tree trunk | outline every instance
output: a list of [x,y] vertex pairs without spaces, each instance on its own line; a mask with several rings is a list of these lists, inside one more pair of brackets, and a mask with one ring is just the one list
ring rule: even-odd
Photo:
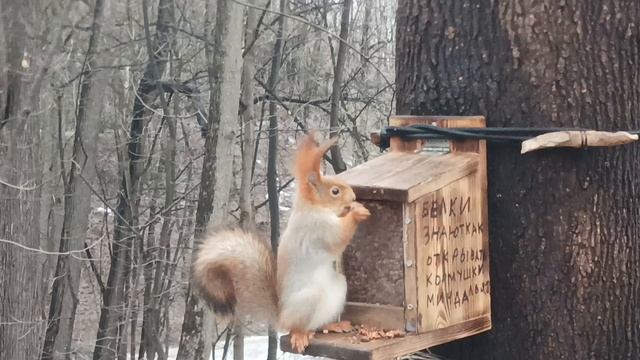
[[36,249],[40,247],[39,219],[40,211],[40,191],[39,134],[40,124],[30,116],[30,112],[37,113],[38,109],[29,108],[29,88],[36,70],[23,61],[23,54],[30,54],[32,44],[27,35],[25,22],[29,17],[29,11],[36,11],[26,2],[7,3],[0,4],[0,32],[3,36],[0,63],[2,71],[0,80],[0,239],[4,241],[0,245],[0,324],[0,359],[32,359],[38,357],[41,333],[41,263],[37,252],[28,251],[5,241]]
[[[65,186],[65,208],[58,252],[64,253],[82,248],[85,242],[91,201],[91,184],[95,177],[95,160],[100,108],[102,103],[100,87],[94,85],[99,71],[96,55],[102,27],[103,0],[97,0],[95,4],[93,25],[86,56],[86,64],[87,72],[82,81],[79,98],[72,159],[68,176]],[[61,357],[69,357],[77,302],[77,294],[80,280],[81,262],[76,258],[67,254],[58,256],[53,285],[46,332],[41,358],[48,359],[54,357],[54,347]]]
[[[226,224],[228,216],[228,207],[233,171],[233,143],[237,126],[237,119],[241,80],[243,8],[231,0],[217,0],[215,31],[213,46],[206,46],[209,81],[211,90],[209,118],[209,129],[205,142],[205,150],[196,218],[195,241],[200,241],[212,215],[216,215],[211,226]],[[200,359],[210,353],[211,343],[214,339],[204,326],[211,326],[214,319],[198,302],[189,289],[177,359]],[[211,11],[207,11],[207,20],[211,15]],[[205,32],[210,36],[210,27]],[[211,7],[207,1],[207,7]]]
[[[340,104],[342,100],[342,84],[344,76],[347,48],[346,42],[349,34],[350,13],[352,5],[352,0],[345,0],[343,6],[340,31],[339,38],[340,36],[337,58],[334,69],[334,75],[332,89],[330,113],[330,133],[331,137],[339,135],[340,121]],[[346,165],[344,162],[340,149],[337,144],[331,147],[331,156],[333,168],[335,173],[340,173],[346,170]]]
[[[255,56],[254,45],[247,49],[243,58],[242,79],[242,90],[241,99],[244,106],[241,113],[240,122],[242,133],[242,152],[240,202],[240,222],[244,229],[254,230],[255,223],[253,207],[251,196],[252,174],[252,170],[254,161],[253,150],[255,145],[254,134],[255,128],[254,124],[255,120],[254,91],[253,80],[255,73]],[[258,11],[254,9],[247,9],[246,22],[244,38],[244,44],[254,44],[255,40],[255,34],[258,24]],[[251,3],[257,3],[255,0]]]
[[[137,211],[136,207],[144,164],[144,149],[142,136],[148,111],[145,104],[152,104],[161,93],[158,89],[160,85],[156,83],[164,72],[169,58],[170,44],[173,40],[174,8],[174,0],[159,0],[155,39],[148,55],[150,60],[147,64],[137,90],[133,107],[127,154],[128,173],[123,174],[121,189],[119,193],[113,244],[113,252],[106,289],[104,296],[94,354],[94,359],[112,359],[116,356],[119,336],[118,330],[126,312],[126,300],[125,287],[129,280],[132,250],[140,240],[135,225],[137,221]],[[143,0],[144,13],[146,16],[147,2]]]
[[[43,319],[45,291],[47,287],[43,277],[49,267],[40,250],[41,196],[43,184],[40,142],[44,109],[40,106],[40,95],[49,69],[63,41],[61,24],[69,20],[62,16],[54,17],[40,28],[41,20],[34,15],[44,10],[38,2],[3,2],[0,6],[0,77],[0,241],[0,325],[0,358],[23,359],[37,358],[40,350],[42,331],[45,325]],[[49,8],[52,12],[66,15],[68,8],[64,3]]]
[[[164,126],[161,130],[166,133],[162,142],[162,155],[158,168],[164,175],[164,203],[161,207],[165,210],[159,214],[163,218],[159,237],[148,237],[148,245],[144,252],[145,266],[143,273],[145,279],[143,317],[138,358],[165,360],[168,356],[163,347],[161,336],[163,325],[161,319],[162,301],[168,294],[165,290],[165,282],[169,270],[168,263],[170,259],[171,237],[175,219],[173,215],[173,209],[176,192],[176,158],[177,138],[176,119],[175,114],[179,114],[179,97],[170,97],[167,102],[173,101],[173,114],[170,113],[168,103],[163,104],[165,115],[162,122]],[[176,50],[174,49],[175,43],[171,41],[170,45],[171,64],[169,78],[174,79],[179,78],[180,66],[174,60]],[[179,88],[163,86],[163,91],[170,91],[174,94],[180,92]],[[160,174],[157,174],[155,181],[159,184],[155,189],[160,189]],[[153,194],[153,198],[159,198],[161,194]],[[197,111],[202,110],[196,107]]]
[[361,43],[360,47],[362,68],[361,73],[362,80],[366,79],[366,75],[367,73],[366,69],[369,56],[370,44],[371,19],[372,15],[372,11],[373,3],[365,1],[362,5],[364,8],[364,13],[362,27],[362,34]]
[[[276,253],[279,241],[280,233],[280,215],[278,187],[277,157],[278,145],[278,128],[277,105],[272,100],[269,104],[269,129],[267,169],[267,186],[268,202],[270,222],[270,239],[273,252]],[[284,40],[285,16],[283,16],[288,6],[288,0],[280,0],[280,15],[278,19],[278,24],[271,62],[271,70],[267,86],[274,95],[275,91],[278,82],[279,74],[282,63]],[[276,360],[278,347],[277,340],[277,334],[275,330],[270,328],[269,332],[268,349],[267,360]]]
[[[278,126],[277,104],[273,101],[269,101],[269,128],[267,172],[267,188],[270,219],[271,244],[273,249],[277,249],[280,233],[279,208],[277,174]],[[284,35],[285,17],[280,15],[278,19],[278,26],[276,32],[276,37],[272,54],[271,63],[271,68],[267,86],[274,95],[275,91],[278,82],[279,74],[282,63],[282,55],[284,43]],[[287,7],[287,0],[280,0],[280,12],[284,13]]]
[[[640,252],[637,241],[640,237],[640,146],[635,144],[609,149],[571,150],[552,150],[521,156],[517,147],[489,146],[489,214],[490,222],[493,329],[486,334],[450,344],[435,351],[456,359],[516,359],[525,354],[527,359],[632,359],[640,357],[640,289]],[[397,17],[397,112],[401,114],[486,115],[490,126],[539,127],[546,126],[582,127],[606,130],[640,129],[640,19],[640,3],[634,0],[616,0],[569,2],[546,0],[483,0],[476,3],[408,0],[399,0]]]

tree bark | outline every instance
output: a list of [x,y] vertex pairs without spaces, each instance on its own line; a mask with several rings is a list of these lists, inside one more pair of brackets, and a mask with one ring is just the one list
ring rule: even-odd
[[[0,239],[36,249],[40,246],[39,220],[40,210],[40,189],[39,134],[40,124],[30,116],[31,112],[37,113],[38,109],[29,108],[29,91],[36,69],[23,62],[23,55],[32,53],[33,45],[27,35],[25,22],[29,17],[30,11],[35,11],[30,3],[22,2],[6,3],[0,4],[0,32],[3,36],[0,66],[2,70],[0,88]],[[0,324],[0,359],[32,359],[38,357],[41,332],[41,274],[39,254],[3,242],[0,246]]]
[[[254,214],[251,196],[252,174],[253,163],[255,160],[253,154],[253,150],[255,145],[254,134],[255,128],[254,124],[255,120],[254,91],[253,80],[255,73],[255,52],[253,46],[246,50],[243,58],[242,79],[242,87],[241,100],[244,105],[240,118],[240,125],[242,132],[242,152],[240,202],[240,223],[246,229],[253,230],[255,223]],[[255,34],[258,24],[258,11],[254,9],[247,9],[244,43],[246,46],[255,42]],[[252,3],[259,2],[254,0]]]
[[[268,203],[270,222],[270,239],[273,252],[276,253],[279,241],[280,233],[280,216],[278,184],[277,156],[278,146],[278,128],[277,105],[272,100],[269,104],[269,130],[267,164],[267,185]],[[271,69],[267,86],[274,95],[278,81],[280,69],[282,62],[284,44],[285,18],[284,14],[288,6],[288,0],[280,0],[280,14],[278,21],[274,46],[272,54],[271,65]],[[277,340],[277,334],[274,329],[269,328],[268,349],[267,360],[276,360],[278,347]]]
[[[578,150],[552,150],[521,156],[517,147],[490,146],[488,158],[493,328],[490,332],[441,347],[435,352],[457,359],[516,359],[525,354],[528,359],[632,359],[640,357],[640,289],[640,252],[637,242],[640,236],[640,146],[635,144],[608,149]],[[399,0],[397,16],[397,112],[401,114],[486,115],[490,126],[531,127],[535,126],[580,127],[608,130],[640,129],[640,23],[640,3],[634,0],[616,0],[569,2],[546,0],[482,0],[478,2]]]
[[[167,133],[162,142],[162,156],[159,162],[158,168],[164,175],[164,203],[161,207],[165,210],[159,214],[163,218],[159,237],[149,235],[147,240],[148,245],[144,252],[144,267],[143,274],[145,279],[143,317],[138,358],[145,358],[163,360],[167,359],[168,355],[164,348],[160,337],[163,327],[161,320],[162,303],[169,294],[165,290],[165,284],[169,269],[171,246],[171,237],[175,219],[173,215],[176,190],[176,158],[177,134],[175,114],[179,113],[179,98],[171,96],[163,105],[165,114],[162,121],[164,125],[162,131]],[[205,110],[198,107],[197,97],[197,89],[177,84],[167,84],[162,82],[162,91],[174,94],[179,93],[185,93],[192,96],[193,104],[198,112],[197,118],[203,132],[207,125],[199,118],[204,118]],[[179,78],[181,66],[175,62],[175,42],[169,42],[171,60],[169,78],[174,79]],[[173,101],[173,113],[169,113],[169,101]],[[160,183],[159,173],[156,182]],[[160,197],[154,194],[153,199]],[[160,185],[155,187],[160,190]]]
[[370,46],[370,38],[372,10],[373,4],[365,1],[362,5],[364,8],[364,12],[362,28],[362,32],[361,45],[360,47],[362,68],[361,73],[362,78],[365,79],[367,73],[366,69],[368,62]]
[[[205,142],[205,153],[201,178],[198,206],[196,214],[195,242],[200,241],[212,215],[216,215],[211,225],[215,226],[225,224],[228,217],[228,205],[232,180],[233,164],[233,143],[236,131],[240,94],[242,55],[242,42],[243,10],[241,6],[230,0],[217,0],[215,31],[213,46],[206,46],[209,81],[211,90],[209,118],[209,129]],[[202,326],[210,326],[214,319],[195,298],[189,289],[177,359],[199,359],[210,353],[212,338],[207,330]],[[210,27],[204,30],[210,35]],[[208,10],[206,16],[212,16]]]
[[[100,87],[95,85],[99,73],[96,55],[101,35],[104,0],[97,0],[94,9],[92,30],[86,55],[86,66],[87,72],[82,81],[79,98],[72,158],[68,178],[65,183],[65,208],[58,252],[64,253],[82,248],[85,242],[91,203],[91,183],[95,177],[95,160],[100,108],[102,103]],[[57,260],[46,332],[41,358],[50,359],[54,357],[69,357],[77,303],[77,294],[80,281],[81,265],[79,260],[69,255],[59,255]],[[60,355],[54,355],[54,347]]]
[[[255,217],[251,193],[252,183],[252,171],[255,160],[254,153],[255,140],[254,136],[255,128],[254,124],[255,120],[254,92],[255,58],[254,43],[256,39],[256,33],[258,26],[258,13],[257,9],[247,8],[244,38],[245,50],[243,59],[242,76],[242,86],[241,101],[244,105],[240,118],[242,162],[241,167],[241,180],[239,200],[240,214],[240,226],[247,231],[255,232]],[[234,360],[244,360],[244,337],[241,326],[234,328],[233,349]],[[252,0],[252,5],[259,5],[260,1]]]
[[[46,285],[42,274],[47,273],[48,264],[40,250],[41,198],[43,183],[40,142],[44,109],[40,105],[40,97],[46,77],[56,54],[63,41],[61,24],[67,20],[64,16],[53,17],[40,28],[40,18],[35,16],[43,10],[38,2],[3,2],[0,6],[0,81],[0,240],[0,320],[0,358],[23,359],[37,358],[40,351],[42,331],[45,324],[42,318],[45,305]],[[55,14],[67,14],[68,7],[65,3],[49,8]]]
[[[352,0],[344,0],[341,18],[341,24],[339,36],[341,40],[339,42],[337,58],[334,69],[334,75],[332,89],[330,113],[330,136],[333,137],[339,135],[340,121],[340,104],[342,100],[342,84],[344,76],[347,48],[346,42],[348,38],[349,31],[350,15],[352,4]],[[331,147],[331,156],[333,168],[336,174],[340,173],[346,170],[346,165],[343,159],[340,149],[337,144]]]
[[[272,101],[269,104],[269,128],[267,170],[267,188],[270,219],[271,244],[273,249],[277,249],[280,235],[279,206],[277,176],[278,125],[277,108],[277,104]],[[274,93],[278,83],[280,68],[282,64],[282,56],[284,44],[284,37],[285,16],[279,15],[276,33],[276,37],[272,54],[270,75],[268,80],[267,87]],[[287,0],[280,0],[280,13],[284,13],[287,7]]]
[[[119,335],[119,325],[124,318],[126,311],[126,298],[125,287],[128,282],[131,268],[131,256],[133,247],[141,240],[135,228],[135,224],[137,220],[137,205],[140,183],[144,166],[144,149],[142,136],[148,111],[147,105],[152,104],[155,99],[162,94],[157,83],[166,68],[171,47],[169,43],[173,41],[174,30],[174,0],[159,0],[155,37],[153,43],[153,51],[149,51],[149,61],[146,66],[138,87],[133,106],[127,154],[128,173],[123,174],[121,189],[119,193],[113,244],[113,252],[106,289],[104,296],[94,354],[94,359],[112,359],[116,357]],[[145,15],[147,2],[143,1]]]

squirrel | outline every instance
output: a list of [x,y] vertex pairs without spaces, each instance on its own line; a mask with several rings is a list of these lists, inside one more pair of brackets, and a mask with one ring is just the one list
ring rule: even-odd
[[345,306],[347,286],[345,277],[334,269],[334,262],[343,252],[351,240],[359,224],[370,216],[370,212],[356,200],[353,189],[345,182],[335,177],[322,175],[320,165],[325,154],[335,142],[334,138],[321,145],[316,142],[312,133],[303,137],[298,147],[294,162],[294,175],[297,186],[296,198],[285,230],[281,237],[275,260],[269,246],[252,233],[237,229],[223,230],[206,236],[196,251],[192,271],[192,283],[197,294],[219,316],[233,317],[240,315],[250,318],[252,322],[273,326],[277,329],[289,333],[293,351],[303,353],[315,332],[321,328],[336,331],[346,331],[344,323],[335,323]]

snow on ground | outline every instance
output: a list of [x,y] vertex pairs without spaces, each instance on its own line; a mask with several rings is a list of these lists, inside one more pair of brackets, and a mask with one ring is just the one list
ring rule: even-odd
[[[268,340],[268,336],[253,336],[251,337],[245,337],[244,342],[244,360],[266,360],[267,356]],[[328,360],[330,359],[309,356],[305,356],[288,353],[284,353],[280,351],[278,353],[278,359],[287,360]],[[178,349],[176,346],[169,349],[168,360],[175,360]],[[222,360],[223,349],[222,346],[216,348],[215,353],[215,359],[211,360]],[[233,360],[233,349],[230,348],[227,355],[228,360]]]

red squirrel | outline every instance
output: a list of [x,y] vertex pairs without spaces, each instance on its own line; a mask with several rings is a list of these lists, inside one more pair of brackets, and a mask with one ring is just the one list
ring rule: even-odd
[[274,326],[279,330],[289,332],[293,351],[300,352],[304,351],[315,331],[321,328],[339,330],[340,326],[333,322],[340,316],[345,304],[347,287],[345,277],[334,269],[334,262],[342,253],[351,240],[359,223],[370,217],[370,212],[362,205],[356,201],[354,192],[349,185],[337,178],[323,175],[320,170],[323,156],[335,142],[335,138],[321,145],[317,145],[313,135],[306,135],[299,144],[294,164],[294,174],[297,186],[296,198],[285,230],[280,240],[276,262],[268,245],[253,234],[236,229],[212,233],[204,239],[196,252],[192,272],[192,283],[198,294],[217,315],[244,316],[255,322]]

